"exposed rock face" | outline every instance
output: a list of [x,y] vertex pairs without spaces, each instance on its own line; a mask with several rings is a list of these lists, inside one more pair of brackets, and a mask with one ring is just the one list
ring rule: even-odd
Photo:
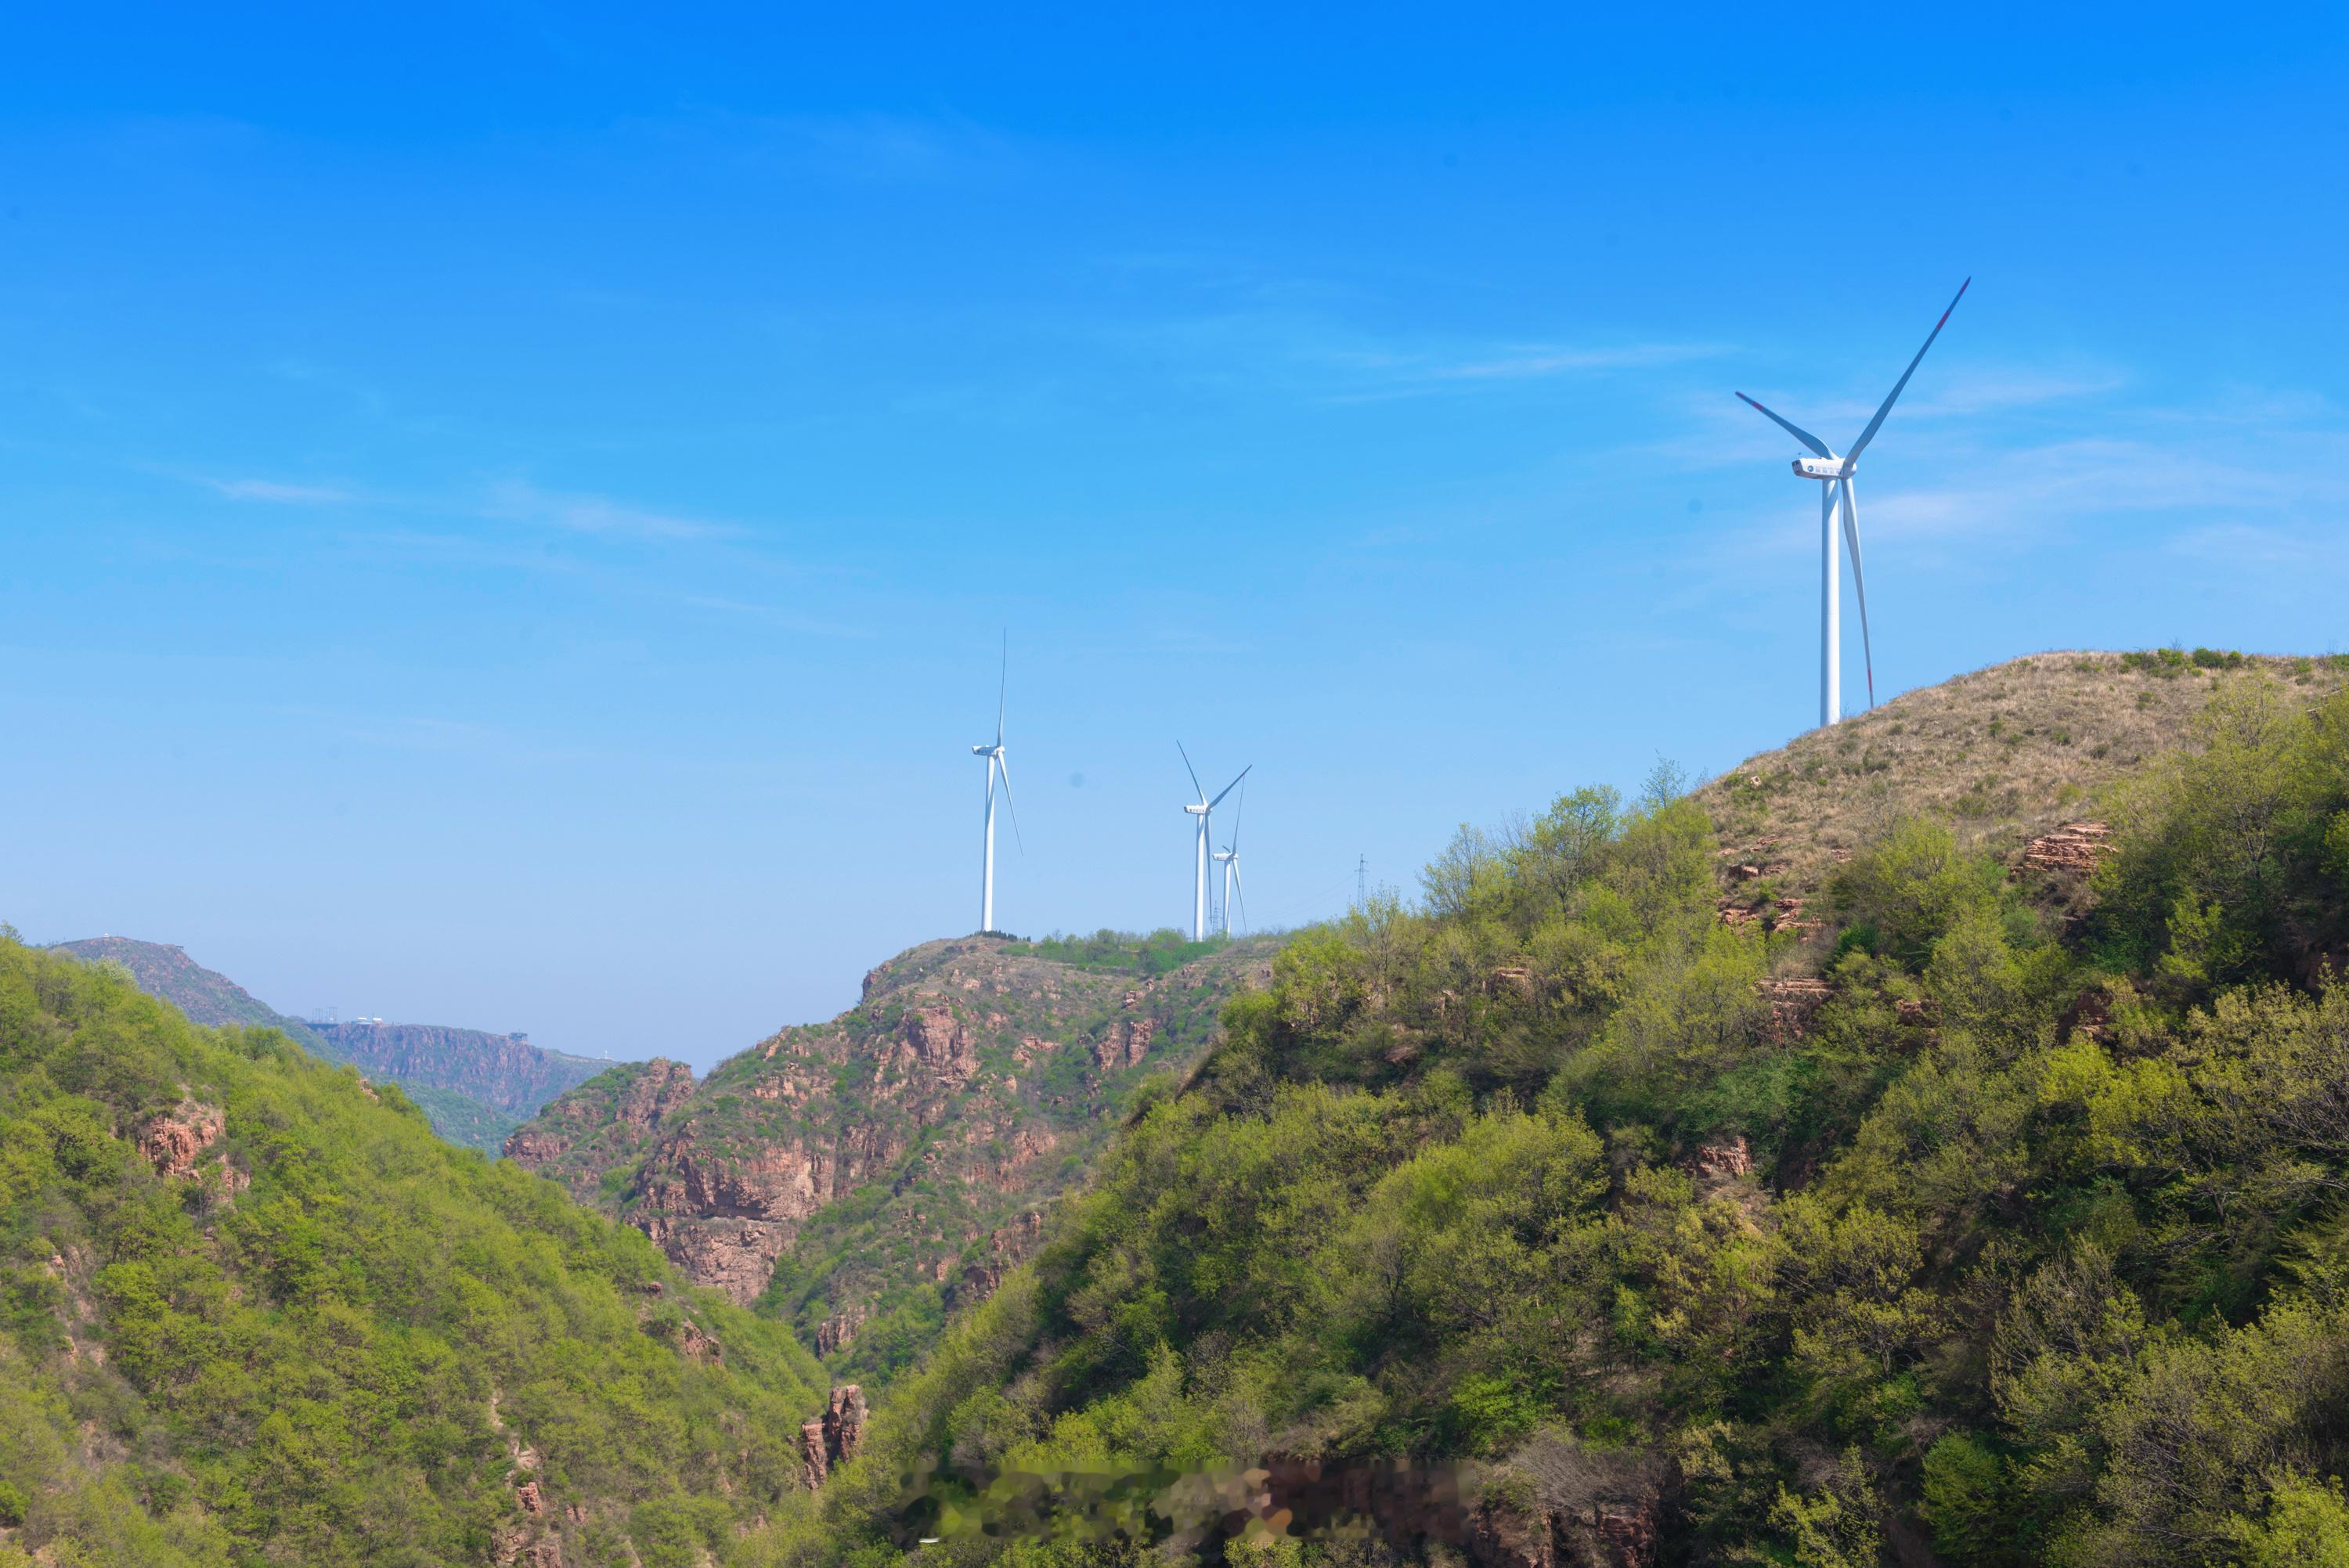
[[1692,1173],[1704,1185],[1750,1175],[1754,1169],[1750,1150],[1745,1138],[1740,1136],[1722,1143],[1700,1145],[1691,1164]]
[[869,1317],[869,1308],[862,1303],[852,1303],[819,1324],[814,1334],[814,1347],[820,1356],[829,1356],[852,1345],[858,1330]]
[[602,1071],[607,1064],[540,1049],[523,1036],[431,1025],[312,1022],[307,1028],[336,1054],[372,1078],[451,1090],[514,1116],[528,1116],[556,1096]]
[[1139,1065],[1148,1052],[1156,1032],[1155,1021],[1147,1017],[1116,1020],[1107,1027],[1093,1047],[1093,1058],[1098,1070],[1111,1072]]
[[868,1408],[859,1385],[848,1384],[833,1387],[822,1425],[829,1460],[836,1463],[854,1458],[861,1447]]
[[1554,1568],[1557,1559],[1551,1520],[1546,1513],[1526,1511],[1515,1504],[1487,1500],[1470,1518],[1469,1544],[1472,1556],[1489,1568]]
[[2061,825],[2056,830],[2030,840],[2023,851],[2016,870],[2084,877],[2094,871],[2102,858],[2110,851],[2109,828],[2103,822],[2081,821]]
[[140,1137],[139,1147],[160,1177],[170,1180],[188,1180],[195,1177],[199,1157],[221,1137],[225,1124],[220,1109],[184,1099],[173,1115],[158,1118],[150,1122]]
[[801,1429],[802,1483],[810,1491],[819,1490],[829,1477],[828,1446],[825,1439],[823,1420],[819,1418],[802,1423]]
[[639,1227],[695,1282],[720,1291],[739,1304],[750,1304],[764,1290],[788,1239],[782,1226],[757,1221],[733,1220],[707,1224],[678,1225],[667,1216],[656,1213],[638,1220]]
[[1755,991],[1768,1006],[1768,1016],[1764,1032],[1774,1044],[1790,1044],[1806,1037],[1810,1022],[1819,1007],[1834,994],[1828,983],[1816,978],[1781,978],[1757,982]]
[[1490,1568],[1656,1568],[1669,1466],[1656,1456],[1597,1453],[1556,1437],[1544,1436],[1512,1455],[1502,1470],[1515,1484],[1495,1490],[1469,1521],[1468,1542],[1472,1556]]
[[[901,1037],[912,1053],[914,1062],[931,1072],[942,1083],[956,1087],[967,1082],[978,1067],[970,1032],[949,1007],[940,1006],[916,1008],[906,1015]],[[904,1059],[885,1059],[876,1065],[875,1082],[885,1081],[894,1068],[903,1070]]]
[[634,1159],[657,1133],[670,1114],[689,1099],[696,1085],[689,1067],[663,1058],[617,1066],[558,1097],[505,1140],[504,1153],[518,1163],[563,1183],[579,1202],[593,1204],[602,1172]]
[[689,1359],[699,1364],[723,1364],[722,1343],[688,1319],[682,1325],[679,1342],[680,1350]]
[[849,1384],[833,1387],[825,1412],[818,1418],[803,1422],[801,1429],[802,1480],[810,1490],[821,1489],[833,1468],[854,1457],[861,1447],[867,1411],[860,1386]]
[[1206,1047],[1223,999],[1268,965],[1269,948],[1240,944],[1147,981],[1074,968],[996,937],[927,944],[867,973],[860,1006],[829,1024],[787,1027],[718,1068],[698,1086],[675,1063],[617,1068],[563,1096],[506,1141],[512,1159],[563,1181],[576,1198],[635,1222],[695,1280],[748,1304],[767,1290],[778,1261],[813,1230],[828,1263],[783,1305],[823,1355],[851,1364],[861,1329],[894,1290],[938,1284],[956,1305],[984,1298],[1037,1243],[1042,1209],[1115,1124],[1112,1111],[1145,1063],[1189,1064]]
[[500,1526],[492,1532],[492,1560],[497,1568],[563,1568],[560,1542],[543,1536],[540,1526],[531,1522]]

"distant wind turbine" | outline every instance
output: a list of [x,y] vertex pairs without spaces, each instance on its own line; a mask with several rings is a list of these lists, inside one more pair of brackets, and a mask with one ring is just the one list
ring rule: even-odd
[[1236,804],[1233,833],[1230,841],[1224,850],[1215,852],[1213,858],[1223,867],[1222,913],[1222,933],[1226,938],[1231,935],[1231,906],[1236,890],[1239,895],[1245,930],[1245,896],[1240,876],[1237,846],[1241,818],[1244,814],[1245,792],[1243,789]]
[[1008,694],[1008,634],[1006,631],[999,675],[999,719],[995,739],[991,745],[974,745],[972,752],[987,761],[981,933],[994,931],[996,789],[997,779],[1000,774],[1004,803],[1011,816],[1016,840],[1024,851],[1009,786],[1004,731],[1005,699]]
[[1853,473],[1860,458],[1971,283],[1966,279],[1920,350],[1848,451],[1839,458],[1816,438],[1739,391],[1736,396],[1795,438],[1816,457],[1795,459],[1792,467],[1796,476],[1822,483],[1821,727],[1832,726],[1841,719],[1838,555],[1836,540],[1839,511],[1844,541],[1849,550],[1861,620],[1870,707],[1873,704],[1872,649],[1869,638]]
[[1208,915],[1208,869],[1210,855],[1210,822],[1212,810],[1246,777],[1252,764],[1210,800],[1187,759],[1187,752],[1177,743],[1199,800],[1195,804],[1185,804],[1183,810],[1197,818],[1193,941],[1205,941],[1207,935]]

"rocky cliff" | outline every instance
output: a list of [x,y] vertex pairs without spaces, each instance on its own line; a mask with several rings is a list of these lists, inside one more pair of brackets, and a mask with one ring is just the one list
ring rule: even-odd
[[564,1184],[580,1202],[595,1206],[604,1195],[598,1190],[605,1178],[632,1169],[670,1113],[690,1098],[696,1085],[690,1069],[683,1064],[657,1058],[613,1068],[556,1099],[506,1140],[505,1152],[521,1163]]
[[1157,976],[1083,969],[1005,939],[977,937],[919,946],[869,973],[859,1006],[828,1024],[788,1027],[717,1068],[698,1088],[674,1064],[650,1064],[605,1075],[557,1099],[507,1141],[506,1153],[639,1227],[692,1277],[746,1303],[766,1296],[840,1367],[885,1376],[953,1306],[985,1296],[1040,1234],[1040,1215],[1114,1125],[1135,1088],[1156,1069],[1186,1070],[1206,1047],[1222,1003],[1252,975],[1268,974],[1271,943],[1241,943],[1209,950]]
[[336,1023],[310,1022],[308,1031],[326,1043],[332,1054],[360,1067],[369,1077],[449,1089],[519,1118],[529,1116],[555,1096],[605,1070],[613,1064],[533,1047],[525,1037],[442,1026],[354,1021]]

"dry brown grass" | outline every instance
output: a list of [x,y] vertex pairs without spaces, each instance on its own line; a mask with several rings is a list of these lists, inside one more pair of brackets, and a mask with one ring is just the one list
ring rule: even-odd
[[1778,893],[1803,896],[1817,892],[1833,866],[1903,816],[1924,815],[1948,821],[1968,846],[2005,851],[2066,821],[2094,815],[2098,794],[2149,757],[2192,742],[2196,720],[2217,691],[2230,685],[2264,683],[2297,700],[2311,700],[2339,688],[2349,673],[2335,660],[2252,656],[2232,669],[2151,672],[2129,668],[2113,653],[2049,652],[2016,659],[1909,693],[1835,727],[1807,732],[1782,748],[1756,756],[1694,792],[1717,824],[1725,866],[1754,865]]

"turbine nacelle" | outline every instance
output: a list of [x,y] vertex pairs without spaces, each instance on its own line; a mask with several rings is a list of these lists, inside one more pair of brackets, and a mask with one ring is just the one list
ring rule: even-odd
[[1811,458],[1796,458],[1792,462],[1793,472],[1798,477],[1816,480],[1835,480],[1840,479],[1852,470],[1853,466],[1847,459]]

